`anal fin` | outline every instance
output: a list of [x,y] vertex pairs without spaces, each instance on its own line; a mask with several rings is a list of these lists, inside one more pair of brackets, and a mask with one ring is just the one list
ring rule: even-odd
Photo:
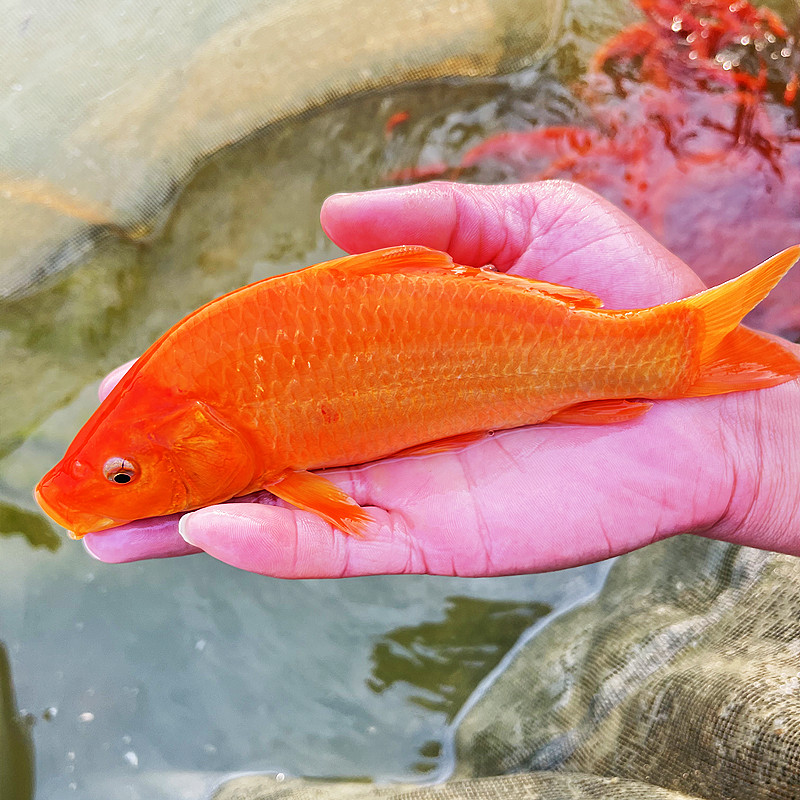
[[637,418],[647,412],[653,406],[653,402],[645,400],[613,399],[606,399],[582,402],[562,409],[545,421],[558,423],[571,424],[600,425],[622,422]]
[[457,435],[430,442],[413,446],[392,454],[392,457],[401,457],[436,454],[456,451],[485,438],[489,435],[487,431],[481,431]]
[[305,471],[287,471],[275,482],[265,487],[279,498],[301,509],[312,512],[339,530],[349,535],[363,537],[365,529],[374,519],[343,491],[321,475]]

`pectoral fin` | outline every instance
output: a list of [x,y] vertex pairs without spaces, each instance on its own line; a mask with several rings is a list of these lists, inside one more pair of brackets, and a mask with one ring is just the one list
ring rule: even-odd
[[265,487],[279,498],[299,508],[316,514],[342,532],[359,537],[363,536],[365,528],[373,521],[371,516],[350,497],[327,479],[317,474],[305,471],[288,471],[282,475],[278,481]]
[[621,422],[633,419],[644,414],[653,406],[652,402],[644,400],[612,399],[582,402],[562,409],[546,421],[569,424],[580,424],[597,425]]

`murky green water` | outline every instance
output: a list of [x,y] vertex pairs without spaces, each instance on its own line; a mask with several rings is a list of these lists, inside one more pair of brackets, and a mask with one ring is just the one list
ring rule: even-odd
[[[486,580],[386,577],[329,582],[285,582],[242,573],[204,556],[117,566],[99,564],[40,515],[30,495],[34,482],[60,455],[96,403],[96,385],[105,371],[136,355],[173,322],[209,298],[253,280],[336,255],[318,227],[318,207],[329,193],[380,185],[394,168],[445,160],[494,131],[513,128],[522,121],[563,122],[575,114],[558,72],[581,60],[580,48],[564,48],[550,66],[507,79],[417,89],[354,101],[270,131],[219,154],[196,174],[158,237],[139,244],[109,238],[99,243],[85,260],[32,295],[0,305],[0,639],[7,648],[20,715],[14,714],[9,677],[0,651],[0,799],[26,797],[29,778],[28,729],[32,737],[38,797],[202,797],[208,786],[233,771],[275,769],[294,774],[412,778],[447,769],[447,726],[464,700],[528,625],[596,590],[606,569],[601,566],[548,575]],[[383,123],[398,110],[410,111],[410,120],[387,141]]]

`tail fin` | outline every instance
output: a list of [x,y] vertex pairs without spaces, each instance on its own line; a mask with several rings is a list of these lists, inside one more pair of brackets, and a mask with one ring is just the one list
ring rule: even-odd
[[800,360],[778,342],[758,333],[739,326],[741,319],[763,300],[800,257],[800,244],[781,252],[741,276],[679,302],[700,311],[704,317],[705,329],[700,352],[700,370],[697,381],[683,396],[701,396],[768,387],[780,384],[800,375]]

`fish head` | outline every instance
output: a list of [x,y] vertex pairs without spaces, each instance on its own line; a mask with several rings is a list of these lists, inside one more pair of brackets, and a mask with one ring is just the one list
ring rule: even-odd
[[141,519],[194,509],[225,500],[247,491],[255,473],[253,451],[244,435],[201,400],[170,396],[149,395],[139,400],[129,396],[115,399],[108,407],[103,403],[78,434],[61,461],[44,476],[35,489],[36,501],[52,519],[67,529],[74,538]]

